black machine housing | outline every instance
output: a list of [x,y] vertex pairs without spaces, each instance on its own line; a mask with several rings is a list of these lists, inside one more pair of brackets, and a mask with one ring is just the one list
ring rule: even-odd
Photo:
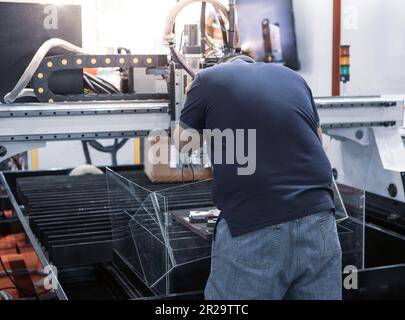
[[[54,38],[60,38],[73,44],[80,47],[82,46],[82,22],[81,7],[76,5],[66,5],[60,6],[31,3],[22,3],[0,2],[0,74],[2,75],[0,79],[0,102],[4,102],[3,97],[12,90],[27,67],[33,57],[42,44],[48,40]],[[60,75],[55,75],[52,79],[51,86],[55,92],[62,94],[69,93],[78,94],[83,93],[83,89],[82,70],[77,69],[64,72]],[[56,55],[65,54],[66,50],[56,49],[50,51],[49,55]]]

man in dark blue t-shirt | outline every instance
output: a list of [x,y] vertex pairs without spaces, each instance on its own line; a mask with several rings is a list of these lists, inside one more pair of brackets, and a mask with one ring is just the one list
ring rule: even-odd
[[213,245],[211,273],[205,293],[207,299],[341,299],[341,251],[334,216],[334,205],[332,188],[332,169],[322,146],[322,134],[318,115],[311,91],[304,79],[290,69],[272,64],[249,63],[240,58],[232,62],[224,63],[200,72],[191,85],[181,117],[181,126],[175,131],[175,139],[180,149],[187,144],[186,134],[197,138],[199,146],[203,135],[209,143],[214,171],[213,194],[215,204],[221,211],[221,219],[218,223]]

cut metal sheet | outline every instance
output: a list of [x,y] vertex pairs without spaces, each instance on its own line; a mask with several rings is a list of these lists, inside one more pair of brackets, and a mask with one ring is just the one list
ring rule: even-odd
[[384,169],[394,171],[401,172],[405,172],[405,150],[399,128],[374,128],[375,141],[379,151],[380,156]]
[[[29,217],[29,224],[35,235],[49,255],[51,261],[57,265],[71,265],[75,264],[82,265],[92,263],[110,261],[112,257],[111,213],[108,201],[106,179],[104,175],[94,176],[70,177],[66,175],[46,176],[21,178],[17,179],[17,193]],[[187,190],[181,193],[173,191],[172,195],[173,201],[170,206],[177,208],[199,206],[212,203],[210,190],[202,188],[197,190]],[[122,172],[126,178],[152,190],[159,190],[179,185],[169,184],[152,184],[142,171]],[[192,236],[183,226],[174,224],[171,228],[174,241]],[[143,224],[153,226],[153,222],[144,219]],[[125,203],[125,197],[118,198],[117,203]],[[159,233],[159,230],[151,230],[155,233]]]

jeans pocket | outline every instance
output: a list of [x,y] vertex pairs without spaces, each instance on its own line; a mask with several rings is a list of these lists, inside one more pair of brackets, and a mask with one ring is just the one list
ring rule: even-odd
[[328,211],[319,215],[319,226],[322,239],[322,253],[321,253],[323,257],[329,256],[333,256],[341,252],[341,248],[337,230],[336,220],[334,215],[332,211]]
[[279,260],[280,240],[280,226],[273,226],[241,236],[237,238],[237,243],[236,262],[243,267],[254,269],[261,269],[271,267]]

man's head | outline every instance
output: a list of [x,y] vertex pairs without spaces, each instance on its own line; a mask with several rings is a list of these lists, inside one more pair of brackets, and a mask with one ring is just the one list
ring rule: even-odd
[[242,54],[237,54],[239,55],[235,55],[224,57],[221,63],[231,63],[236,61],[239,60],[243,61],[247,63],[255,63],[256,61],[252,58],[249,56]]

